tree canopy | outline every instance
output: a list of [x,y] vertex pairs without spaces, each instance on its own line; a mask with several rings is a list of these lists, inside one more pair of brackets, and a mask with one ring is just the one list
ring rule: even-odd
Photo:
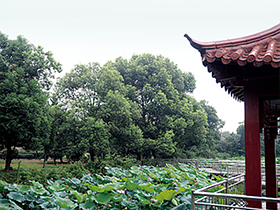
[[[195,88],[195,79],[191,73],[184,73],[172,62],[166,58],[149,54],[141,55],[133,55],[131,59],[127,60],[120,57],[113,61],[109,61],[102,67],[96,63],[90,63],[86,65],[76,65],[73,69],[57,82],[53,101],[64,110],[74,116],[77,121],[75,124],[77,137],[75,145],[83,142],[84,128],[77,126],[82,122],[81,126],[91,119],[93,128],[97,122],[102,122],[108,133],[106,139],[98,138],[105,143],[109,139],[109,149],[103,152],[91,152],[96,158],[109,152],[126,156],[131,155],[140,158],[194,157],[189,151],[206,148],[213,148],[213,139],[219,139],[219,128],[223,126],[222,121],[217,117],[215,109],[204,102],[198,102],[189,95]],[[208,114],[212,117],[208,119]]]
[[51,81],[54,72],[61,72],[61,65],[54,60],[50,52],[44,52],[42,47],[36,47],[28,42],[26,39],[20,36],[15,40],[9,40],[7,36],[1,33],[0,34],[0,109],[0,144],[4,146],[7,150],[6,169],[9,170],[10,166],[12,151],[12,147],[21,146],[31,148],[36,144],[38,139],[48,138],[48,118],[47,114],[48,98],[47,90],[49,90],[51,86]]
[[219,130],[225,124],[218,117],[215,109],[204,101],[198,102],[191,95],[195,88],[196,82],[193,74],[183,72],[170,60],[160,55],[156,56],[150,54],[134,55],[128,60],[120,57],[101,66],[97,63],[81,64],[75,65],[73,69],[57,80],[52,92],[49,91],[52,85],[51,81],[55,72],[61,72],[61,65],[54,60],[50,52],[44,52],[42,47],[36,47],[20,36],[15,40],[9,40],[4,34],[0,33],[0,92],[0,117],[1,147],[7,149],[6,169],[9,169],[13,150],[20,145],[26,148],[44,150],[45,160],[49,156],[53,157],[55,161],[65,156],[70,160],[79,160],[84,154],[89,154],[92,161],[102,159],[107,155],[112,154],[135,157],[139,160],[143,158],[191,158],[199,156],[214,157],[221,139]]

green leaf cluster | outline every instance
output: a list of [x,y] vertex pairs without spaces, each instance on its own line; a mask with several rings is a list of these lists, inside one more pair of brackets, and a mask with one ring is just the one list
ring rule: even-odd
[[6,164],[6,170],[10,170],[13,151],[18,147],[44,152],[44,159],[53,158],[55,163],[59,158],[62,163],[65,156],[69,162],[79,160],[97,162],[111,155],[117,155],[121,157],[135,157],[139,160],[146,158],[193,158],[199,156],[213,156],[220,138],[219,131],[223,123],[217,116],[215,109],[204,101],[198,102],[190,94],[195,90],[195,79],[193,75],[180,70],[176,64],[161,55],[155,56],[150,54],[134,55],[128,60],[120,57],[101,66],[97,63],[81,64],[75,65],[73,69],[57,80],[55,87],[50,91],[55,72],[61,72],[61,65],[53,59],[52,52],[45,52],[41,46],[36,47],[20,36],[15,40],[10,40],[4,34],[0,33],[0,146],[7,149]]
[[[205,147],[214,150],[215,141],[219,140],[219,129],[222,125],[214,110],[204,102],[198,102],[189,95],[195,88],[195,79],[191,73],[184,73],[170,60],[161,56],[154,56],[150,54],[133,55],[131,59],[127,60],[120,57],[101,66],[97,63],[90,63],[86,65],[76,65],[73,69],[57,82],[55,92],[52,97],[54,117],[51,140],[53,147],[48,149],[49,153],[54,155],[54,150],[59,157],[67,154],[68,159],[79,160],[85,153],[89,153],[92,161],[104,159],[107,154],[116,154],[123,157],[132,156],[140,160],[144,158],[170,158],[174,157],[191,158],[205,154],[197,152]],[[211,130],[216,130],[212,135]]]
[[51,52],[44,52],[41,46],[36,47],[28,42],[26,39],[21,36],[14,40],[9,40],[8,37],[0,32],[0,146],[7,149],[6,164],[6,170],[9,170],[12,157],[12,150],[19,146],[33,149],[39,146],[41,142],[48,141],[50,128],[50,119],[48,115],[49,104],[48,103],[48,91],[52,84],[52,80],[55,72],[61,72],[61,65],[53,59]]
[[208,185],[215,182],[208,177],[209,174],[199,172],[192,166],[184,164],[179,164],[177,168],[167,163],[165,167],[141,166],[132,166],[129,170],[125,170],[115,167],[108,167],[105,175],[97,175],[85,174],[81,179],[73,178],[64,178],[54,181],[49,180],[45,186],[32,180],[29,185],[25,185],[9,184],[0,180],[0,187],[1,191],[0,200],[0,205],[12,209],[189,209],[191,202],[190,194],[192,189],[197,189]]

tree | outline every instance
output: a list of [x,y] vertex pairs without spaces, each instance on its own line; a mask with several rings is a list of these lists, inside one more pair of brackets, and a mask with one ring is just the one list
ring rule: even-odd
[[80,64],[75,66],[70,73],[66,73],[63,78],[58,78],[55,89],[55,92],[52,97],[52,103],[55,105],[61,105],[66,111],[73,109],[82,116],[85,116],[92,112],[92,111],[98,102],[97,94],[96,89],[98,85],[97,82],[98,78],[98,74],[100,70],[100,67],[98,63],[89,63],[88,65],[84,65]]
[[213,157],[215,156],[216,146],[219,141],[220,143],[221,137],[220,129],[224,126],[224,124],[225,122],[218,118],[217,113],[214,107],[210,106],[207,101],[203,100],[199,102],[207,114],[207,126],[206,143],[202,145],[201,149],[200,147],[202,157],[204,155],[208,155],[208,157],[209,159],[211,155]]
[[239,152],[241,148],[240,139],[240,135],[238,134],[232,133],[226,138],[226,142],[227,154],[228,152],[231,157],[236,157],[240,156],[240,152]]
[[49,104],[46,105],[48,106],[45,106],[41,117],[42,121],[40,125],[40,129],[37,129],[41,132],[33,138],[36,138],[31,148],[30,143],[29,141],[25,147],[25,148],[29,148],[37,151],[43,149],[44,151],[44,159],[43,168],[45,168],[45,164],[47,160],[47,155],[53,146],[51,139],[52,131],[52,122],[54,119],[53,120],[52,110]]
[[[191,73],[184,73],[170,60],[161,56],[154,56],[150,54],[134,55],[129,61],[119,57],[114,62],[110,61],[101,67],[97,64],[81,65],[76,65],[74,69],[58,81],[56,88],[53,103],[61,106],[68,113],[67,123],[63,124],[64,130],[59,131],[60,135],[65,132],[70,134],[68,146],[73,147],[71,154],[73,159],[77,158],[92,145],[91,151],[92,157],[100,155],[96,151],[109,152],[102,149],[96,143],[98,136],[95,123],[102,122],[104,132],[109,131],[110,152],[123,156],[132,155],[139,159],[143,156],[148,158],[153,156],[159,158],[176,157],[192,157],[199,154],[199,150],[206,144],[213,145],[217,134],[220,121],[217,117],[214,109],[208,105],[197,102],[194,98],[189,95],[195,89],[195,79]],[[207,112],[211,115],[207,121]],[[102,138],[106,143],[106,138]]]
[[111,140],[112,152],[115,152],[124,156],[126,155],[133,154],[140,158],[141,154],[140,154],[143,142],[142,141],[143,134],[139,127],[135,125],[135,121],[140,118],[140,114],[139,107],[133,102],[125,98],[119,91],[115,91],[109,90],[107,94],[104,98],[103,102],[100,106],[96,116],[98,119],[102,119],[108,126],[112,137]]
[[74,122],[70,122],[66,121],[69,120],[68,113],[58,105],[52,105],[50,109],[51,121],[51,131],[49,139],[49,144],[44,145],[44,150],[45,156],[44,160],[46,161],[48,156],[49,156],[53,157],[55,165],[56,163],[56,159],[60,159],[61,164],[63,161],[63,156],[67,155],[68,143],[69,139],[73,136],[69,136],[67,132],[66,133],[69,124]]
[[106,124],[105,124],[103,120],[97,120],[91,117],[87,117],[82,123],[82,126],[80,130],[81,142],[80,144],[84,146],[83,150],[82,151],[90,153],[91,161],[95,161],[95,157],[99,157],[104,158],[106,154],[110,152],[110,143],[109,145],[110,134]]
[[0,118],[0,142],[7,150],[5,170],[11,170],[12,151],[17,146],[24,146],[26,149],[32,147],[41,136],[42,133],[50,131],[48,129],[44,130],[47,122],[44,117],[46,109],[45,108],[48,104],[48,95],[46,91],[50,89],[51,85],[51,81],[54,72],[61,72],[61,65],[54,60],[50,52],[44,52],[42,47],[36,47],[31,44],[24,38],[20,36],[15,40],[9,40],[6,35],[0,33]]
[[[66,125],[64,130],[60,130],[60,135],[71,132],[71,137],[68,137],[68,147],[71,146],[71,154],[70,158],[74,160],[79,158],[85,152],[90,152],[92,160],[96,157],[102,156],[109,152],[114,152],[125,155],[133,153],[139,156],[141,150],[142,132],[137,126],[134,126],[134,122],[139,116],[139,109],[135,103],[129,100],[122,94],[126,92],[123,82],[123,79],[119,72],[109,63],[105,65],[101,68],[98,63],[91,63],[87,65],[78,65],[58,81],[53,98],[53,103],[61,106],[69,115],[75,122],[75,127],[71,124]],[[67,136],[62,136],[61,139]],[[72,119],[68,118],[67,121]]]
[[[243,123],[239,125],[236,131],[236,133],[231,133],[227,132],[226,134],[225,131],[222,135],[222,139],[221,141],[217,143],[216,148],[218,151],[219,152],[224,154],[224,155],[228,154],[228,156],[235,157],[240,156],[244,156],[245,154],[245,138],[244,125]],[[262,140],[261,143],[262,145]]]
[[[144,54],[142,55],[135,55],[128,61],[120,57],[114,62],[110,62],[110,66],[117,69],[123,78],[126,89],[125,93],[128,98],[133,101],[139,106],[141,113],[141,118],[135,123],[140,127],[143,132],[144,142],[144,149],[143,153],[147,156],[168,157],[175,154],[176,150],[187,150],[193,145],[199,145],[204,141],[206,133],[206,113],[198,103],[191,97],[186,94],[191,93],[195,88],[195,79],[191,73],[184,73],[172,62],[168,59],[161,56],[154,56],[150,54]],[[168,148],[174,148],[175,152],[166,153],[162,147],[156,146],[161,144]],[[185,120],[184,128],[177,129],[176,124]]]
[[118,71],[114,67],[109,64],[111,63],[108,63],[103,66],[98,75],[98,85],[97,85],[95,90],[98,94],[99,98],[101,98],[101,100],[105,97],[106,97],[108,92],[111,91],[118,91],[122,93],[125,92],[125,88],[123,82],[123,78]]
[[176,115],[177,117],[174,122],[173,127],[174,132],[175,136],[175,142],[177,142],[177,155],[182,157],[191,158],[195,157],[192,155],[199,156],[200,154],[198,148],[202,145],[206,143],[207,125],[208,127],[207,120],[207,115],[205,111],[202,107],[200,103],[190,96],[186,96],[186,98],[182,99],[177,105],[176,109],[177,114]]
[[240,135],[240,139],[239,141],[240,147],[238,151],[240,157],[241,156],[245,156],[245,129],[244,122],[241,122],[236,131],[237,134]]

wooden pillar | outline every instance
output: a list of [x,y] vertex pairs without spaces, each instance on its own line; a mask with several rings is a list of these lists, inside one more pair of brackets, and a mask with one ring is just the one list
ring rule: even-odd
[[[246,173],[245,190],[246,195],[261,196],[262,192],[261,177],[261,164],[260,141],[260,124],[259,107],[258,86],[251,83],[246,85],[244,89],[245,119],[245,161]],[[247,201],[249,207],[261,208],[262,206],[261,201]]]
[[[278,197],[277,187],[276,172],[276,158],[275,139],[276,135],[275,134],[275,129],[265,129],[265,134],[264,132],[265,140],[265,163],[266,183],[266,196],[269,197]],[[277,209],[277,203],[269,202],[266,203],[266,208],[269,209]],[[276,131],[277,133],[277,128]]]

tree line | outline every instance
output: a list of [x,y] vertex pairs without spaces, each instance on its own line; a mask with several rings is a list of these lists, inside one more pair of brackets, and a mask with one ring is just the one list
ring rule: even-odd
[[[245,123],[241,122],[236,131],[236,133],[222,132],[221,135],[221,140],[216,146],[217,151],[219,152],[218,156],[225,159],[226,158],[232,157],[245,156],[245,129],[244,124]],[[261,156],[263,157],[265,156],[264,135],[264,130],[262,130],[260,134],[260,142]],[[280,139],[279,135],[278,135],[275,141],[276,156],[279,157],[280,155]]]
[[219,153],[227,153],[223,144],[220,131],[224,123],[217,115],[216,110],[205,101],[198,102],[191,95],[196,86],[193,74],[183,72],[169,59],[162,56],[155,56],[150,54],[134,55],[128,60],[120,57],[108,62],[102,66],[96,62],[75,65],[73,69],[62,77],[57,79],[53,86],[52,82],[55,74],[62,71],[61,64],[54,60],[51,52],[44,52],[43,48],[34,46],[21,36],[14,40],[9,40],[5,34],[0,33],[0,121],[0,144],[2,149],[6,148],[6,170],[10,169],[13,152],[17,146],[27,149],[44,151],[45,157],[52,156],[55,161],[65,156],[70,160],[79,160],[86,153],[90,154],[91,161],[95,161],[108,155],[116,154],[124,157],[128,156],[137,158],[139,161],[143,158],[179,158],[214,157]]

